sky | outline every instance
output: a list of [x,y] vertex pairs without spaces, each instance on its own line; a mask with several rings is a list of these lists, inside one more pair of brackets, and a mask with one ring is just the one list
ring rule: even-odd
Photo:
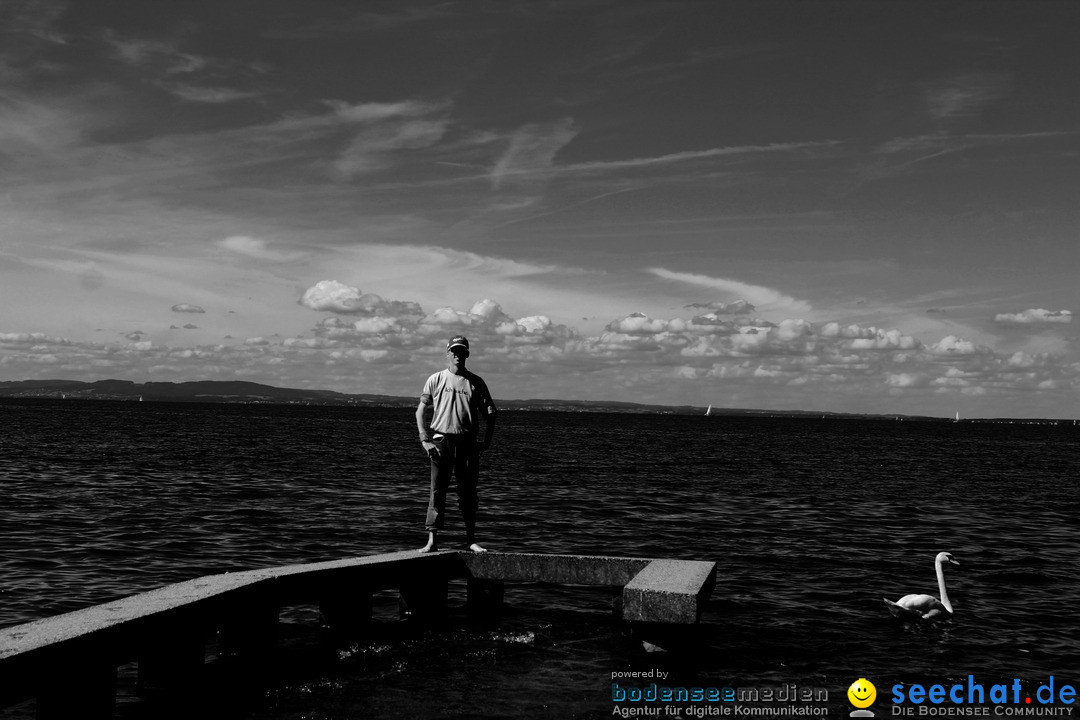
[[555,398],[724,407],[975,417],[1080,417],[1080,349],[1072,313],[1080,309],[1080,42],[1080,2],[569,0],[538,1],[164,0],[3,0],[0,4],[0,379],[244,380],[288,387],[418,396],[426,376],[444,366],[447,338],[462,333],[473,343],[470,363],[499,399]]

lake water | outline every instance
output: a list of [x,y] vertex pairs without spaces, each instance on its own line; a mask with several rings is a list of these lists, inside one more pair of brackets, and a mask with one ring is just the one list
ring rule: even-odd
[[[1048,679],[1080,686],[1080,428],[1067,426],[504,411],[481,477],[481,540],[494,550],[704,559],[718,562],[718,584],[702,620],[698,652],[678,657],[648,654],[610,616],[611,593],[598,589],[510,586],[501,619],[476,623],[455,615],[438,631],[401,627],[391,595],[375,598],[380,631],[370,642],[332,651],[302,645],[309,619],[301,608],[283,615],[286,639],[295,635],[298,657],[319,659],[283,669],[241,702],[207,693],[203,716],[282,718],[393,718],[612,717],[612,672],[669,671],[668,685],[705,688],[788,687],[827,689],[830,715],[848,716],[847,687],[860,676],[876,683],[878,717],[887,716],[892,685],[966,683],[969,674],[986,687],[1019,679],[1028,695]],[[412,410],[246,405],[1,401],[0,420],[0,626],[20,623],[204,574],[393,551],[422,545],[428,464],[417,441]],[[915,592],[937,593],[932,559],[944,549],[962,564],[947,567],[948,589],[957,614],[945,624],[906,625],[891,618],[881,600]],[[153,710],[122,688],[118,717],[153,718]],[[460,517],[451,501],[445,542],[461,540]],[[690,706],[722,709],[718,703],[681,703],[666,717],[690,717]]]

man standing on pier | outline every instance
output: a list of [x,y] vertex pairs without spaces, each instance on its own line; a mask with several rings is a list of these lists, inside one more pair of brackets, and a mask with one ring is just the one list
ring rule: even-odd
[[[437,549],[437,534],[444,525],[446,497],[452,473],[456,476],[459,507],[463,515],[468,549],[478,553],[486,550],[476,542],[475,532],[476,516],[479,503],[477,488],[480,455],[490,447],[495,427],[496,410],[485,382],[480,377],[465,369],[466,359],[470,356],[468,340],[463,336],[454,336],[446,345],[447,368],[430,376],[425,385],[415,414],[421,442],[430,459],[431,481],[430,496],[426,519],[426,528],[429,534],[428,542],[419,552],[431,552]],[[425,409],[433,405],[433,415],[429,431],[425,424]],[[484,438],[478,442],[480,418],[484,418]]]

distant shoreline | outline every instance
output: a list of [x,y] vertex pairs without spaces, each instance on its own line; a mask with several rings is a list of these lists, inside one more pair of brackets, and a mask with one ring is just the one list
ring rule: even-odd
[[[139,402],[302,405],[355,407],[414,408],[417,401],[415,397],[372,394],[349,394],[332,391],[283,388],[246,381],[137,382],[118,380],[106,380],[91,382],[59,380],[0,381],[0,400],[88,400],[112,402]],[[656,405],[611,401],[543,399],[500,400],[500,409],[518,411],[592,412],[704,416],[706,408],[686,405]],[[935,422],[955,422],[952,418],[884,413],[870,414],[793,410],[772,410],[711,407],[710,417],[737,417],[823,419],[871,419],[887,421]],[[1073,425],[1076,421],[1061,419],[1031,419],[985,418],[959,421],[963,423],[997,423]]]

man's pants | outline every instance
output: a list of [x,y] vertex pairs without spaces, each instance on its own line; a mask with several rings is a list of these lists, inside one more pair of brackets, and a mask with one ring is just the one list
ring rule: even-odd
[[425,528],[429,531],[441,530],[444,524],[446,498],[452,473],[456,477],[457,483],[458,504],[464,520],[467,536],[472,539],[479,502],[477,490],[479,463],[479,455],[475,435],[445,435],[435,443],[440,455],[431,460],[431,488]]

